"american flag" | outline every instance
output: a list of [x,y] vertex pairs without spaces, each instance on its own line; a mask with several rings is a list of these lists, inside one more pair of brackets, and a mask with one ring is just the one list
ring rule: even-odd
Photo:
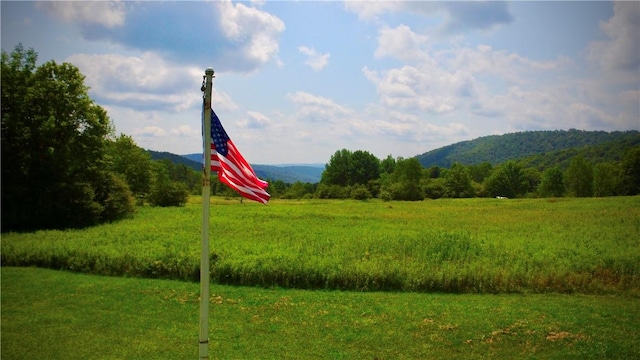
[[265,204],[269,201],[270,196],[265,190],[269,183],[258,178],[254,171],[235,146],[227,134],[215,112],[211,108],[211,171],[217,171],[219,180],[239,193],[243,197]]

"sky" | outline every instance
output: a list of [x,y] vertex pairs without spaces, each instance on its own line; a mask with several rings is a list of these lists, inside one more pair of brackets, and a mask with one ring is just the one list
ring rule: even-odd
[[324,1],[148,1],[0,2],[2,51],[11,52],[18,43],[37,52],[39,65],[47,61],[70,62],[81,70],[92,99],[107,110],[117,132],[132,136],[137,144],[146,149],[182,154],[201,153],[201,86],[206,67],[215,69],[212,106],[235,145],[251,164],[327,163],[336,150],[365,150],[380,158],[410,157],[454,143],[483,136],[535,130],[640,130],[640,2],[539,2]]

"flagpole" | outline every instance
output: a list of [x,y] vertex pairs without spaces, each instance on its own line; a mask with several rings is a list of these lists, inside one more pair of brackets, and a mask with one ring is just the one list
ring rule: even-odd
[[211,68],[205,70],[206,83],[205,81],[205,94],[203,114],[203,151],[204,157],[203,170],[202,193],[202,228],[201,251],[200,274],[200,310],[199,353],[199,359],[208,359],[209,311],[209,301],[210,293],[209,286],[210,282],[209,247],[209,222],[210,192],[211,154],[211,109],[212,87],[212,79],[215,71]]

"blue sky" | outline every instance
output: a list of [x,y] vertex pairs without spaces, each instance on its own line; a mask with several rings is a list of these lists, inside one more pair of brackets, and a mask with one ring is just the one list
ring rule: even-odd
[[482,136],[530,130],[578,129],[589,130],[640,130],[640,2],[553,2],[263,1],[241,2],[220,1],[62,2],[1,2],[1,49],[10,52],[18,42],[39,52],[39,61],[73,62],[86,77],[91,97],[108,111],[118,133],[130,134],[141,148],[183,154],[201,152],[202,142],[200,133],[201,83],[205,68],[215,69],[213,106],[230,136],[249,162],[260,164],[301,163],[326,163],[337,149],[366,150],[383,159],[388,155],[409,157],[453,143]]

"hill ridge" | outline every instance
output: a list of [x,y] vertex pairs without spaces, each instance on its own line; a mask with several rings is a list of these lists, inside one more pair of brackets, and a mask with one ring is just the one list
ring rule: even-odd
[[[605,132],[606,131],[568,130],[545,130],[516,132],[500,135],[489,135],[452,144],[415,156],[424,167],[438,166],[448,168],[456,161],[466,165],[475,165],[486,162],[496,165],[511,160],[521,161],[525,167],[534,167],[541,170],[549,166],[556,165],[566,167],[570,159],[579,153],[584,153],[590,159],[596,162],[619,160],[625,149],[640,145],[640,132],[636,130]],[[302,182],[319,183],[325,166],[315,164],[251,164],[259,177],[265,179],[278,180],[288,183]],[[197,171],[202,171],[201,154],[178,155],[167,152],[147,150],[153,160],[167,159],[175,163],[184,165]]]
[[490,135],[445,146],[416,156],[422,165],[427,168],[435,165],[448,168],[456,161],[466,165],[474,165],[484,162],[488,162],[494,165],[511,160],[518,160],[537,155],[544,155],[548,153],[574,148],[583,148],[587,146],[595,146],[614,141],[632,142],[640,140],[640,133],[636,130],[607,132],[603,131],[591,131],[572,129],[568,130],[546,130],[517,132],[500,135]]

